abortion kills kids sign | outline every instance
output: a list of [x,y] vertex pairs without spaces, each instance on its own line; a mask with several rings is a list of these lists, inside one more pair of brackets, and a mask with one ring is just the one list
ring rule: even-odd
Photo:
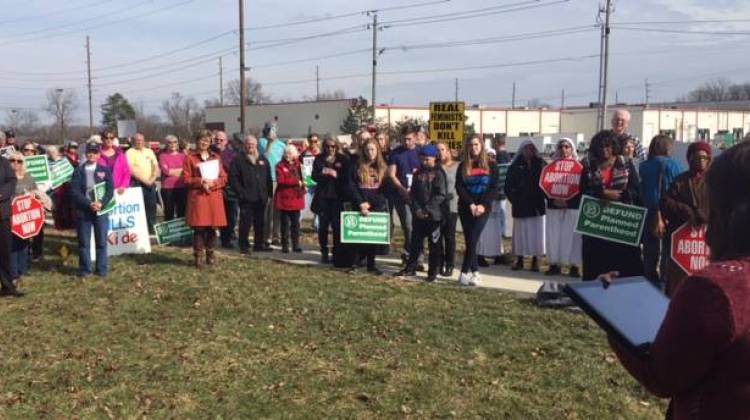
[[[142,254],[151,252],[151,248],[142,192],[140,187],[127,188],[122,195],[115,194],[116,203],[108,216],[109,220],[108,237],[108,256],[113,256],[125,254]],[[92,258],[95,254],[93,236],[92,238]]]

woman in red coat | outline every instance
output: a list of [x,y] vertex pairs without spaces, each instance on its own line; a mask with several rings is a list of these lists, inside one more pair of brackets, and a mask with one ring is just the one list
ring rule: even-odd
[[284,157],[275,167],[277,188],[274,197],[274,207],[280,211],[282,252],[289,253],[289,235],[288,231],[290,227],[293,252],[303,252],[299,246],[300,214],[305,205],[305,190],[298,150],[295,146],[290,145],[285,148]]
[[610,340],[623,365],[645,387],[658,396],[672,399],[667,415],[668,419],[750,419],[750,163],[750,142],[743,142],[729,149],[716,158],[707,172],[705,182],[708,206],[708,219],[706,240],[711,250],[711,263],[706,269],[688,277],[676,287],[665,318],[646,358],[640,359]]
[[227,225],[226,217],[224,209],[223,190],[227,182],[227,176],[221,164],[220,156],[210,150],[212,135],[208,130],[200,130],[196,136],[196,151],[188,154],[183,167],[183,176],[184,182],[188,189],[186,219],[186,224],[194,229],[193,244],[196,268],[200,270],[203,266],[203,253],[205,249],[205,263],[212,266],[215,262],[214,252],[216,241],[216,230]]

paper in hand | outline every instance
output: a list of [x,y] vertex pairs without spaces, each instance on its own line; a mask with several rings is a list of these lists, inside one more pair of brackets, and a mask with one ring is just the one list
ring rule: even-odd
[[200,162],[198,166],[200,171],[202,179],[206,181],[216,181],[219,177],[220,169],[219,165],[220,161],[217,159]]

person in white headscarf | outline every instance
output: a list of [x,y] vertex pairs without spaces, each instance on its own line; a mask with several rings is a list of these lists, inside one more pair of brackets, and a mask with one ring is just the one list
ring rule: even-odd
[[539,258],[545,254],[545,214],[546,208],[545,195],[539,185],[540,176],[545,163],[532,141],[528,140],[521,144],[508,171],[505,186],[505,194],[512,205],[513,227],[512,250],[517,259],[511,269],[518,270],[523,268],[524,256],[532,256],[531,271],[539,272]]
[[[580,277],[582,243],[580,234],[573,232],[577,220],[580,201],[580,193],[570,200],[547,199],[546,224],[546,251],[549,270],[544,274],[551,275],[559,275],[563,265],[570,265],[569,275],[576,278]],[[553,157],[554,161],[563,160],[577,160],[578,158],[575,146],[572,140],[568,138],[561,138],[558,142]]]
[[[501,265],[506,263],[503,256],[504,254],[503,239],[506,235],[506,198],[504,192],[500,190],[494,202],[487,222],[480,236],[477,249],[478,257],[478,265],[481,267],[489,267],[488,258],[492,258],[495,264]],[[488,149],[488,155],[493,163],[497,165],[509,164],[511,160],[507,152],[504,152],[504,138],[493,142],[494,149]]]

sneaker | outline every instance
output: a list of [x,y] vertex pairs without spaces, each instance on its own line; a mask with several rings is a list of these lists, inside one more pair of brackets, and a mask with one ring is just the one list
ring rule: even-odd
[[399,277],[416,276],[416,272],[415,271],[405,268],[400,270],[393,274],[393,277]]
[[445,277],[452,277],[454,269],[454,267],[452,266],[446,266],[442,272],[441,275]]
[[480,276],[478,272],[472,272],[468,282],[470,286],[480,286],[481,284],[481,280]]
[[461,272],[458,279],[459,283],[460,284],[464,286],[468,286],[470,285],[469,282],[471,275],[472,274]]

